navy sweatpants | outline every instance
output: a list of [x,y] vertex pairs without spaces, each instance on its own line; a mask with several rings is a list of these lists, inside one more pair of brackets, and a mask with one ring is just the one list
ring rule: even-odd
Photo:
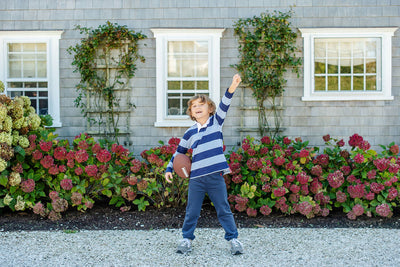
[[189,180],[188,199],[185,218],[182,230],[183,238],[187,238],[191,240],[195,239],[194,233],[201,210],[202,205],[206,192],[213,203],[216,210],[219,221],[225,231],[225,239],[229,241],[233,238],[238,238],[238,232],[228,201],[226,187],[222,172],[219,172]]

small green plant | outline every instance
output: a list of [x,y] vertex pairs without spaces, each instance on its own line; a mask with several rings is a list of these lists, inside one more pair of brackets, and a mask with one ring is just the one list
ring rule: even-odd
[[[295,73],[299,74],[299,66],[301,63],[301,59],[296,57],[295,53],[297,49],[295,45],[297,36],[297,33],[292,30],[290,20],[293,11],[284,13],[275,11],[273,14],[263,13],[259,16],[255,16],[251,18],[237,20],[234,25],[234,34],[239,38],[239,52],[240,62],[232,66],[242,75],[243,83],[247,85],[251,88],[258,107],[258,119],[259,132],[261,137],[267,134],[275,136],[280,132],[281,120],[279,109],[280,104],[276,101],[278,97],[282,96],[286,82],[283,76],[287,68],[291,68]],[[267,109],[265,106],[265,100],[270,100],[274,121],[274,128],[270,126],[267,116]]]

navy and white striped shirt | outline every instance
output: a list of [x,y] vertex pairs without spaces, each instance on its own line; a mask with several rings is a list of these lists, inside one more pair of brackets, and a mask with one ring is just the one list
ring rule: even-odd
[[223,152],[223,140],[222,127],[232,99],[233,94],[226,90],[226,91],[214,115],[210,117],[207,127],[198,129],[197,124],[195,124],[188,129],[184,134],[175,153],[171,159],[167,167],[166,172],[172,172],[173,168],[173,162],[174,158],[178,153],[185,154],[187,153],[188,149],[193,148],[192,157],[192,161],[190,179],[222,171],[226,174],[230,172],[230,170]]

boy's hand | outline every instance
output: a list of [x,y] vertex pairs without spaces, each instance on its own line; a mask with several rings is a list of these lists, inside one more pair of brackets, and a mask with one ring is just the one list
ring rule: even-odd
[[168,183],[172,183],[172,181],[173,177],[171,172],[166,172],[165,174],[165,178]]
[[228,90],[230,93],[234,93],[236,89],[240,83],[241,82],[241,78],[239,74],[235,74],[233,77],[232,82]]

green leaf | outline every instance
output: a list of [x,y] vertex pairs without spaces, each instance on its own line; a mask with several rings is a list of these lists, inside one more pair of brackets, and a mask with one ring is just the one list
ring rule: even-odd
[[4,186],[5,188],[8,182],[8,178],[5,176],[1,175],[0,178],[0,185]]
[[106,197],[111,197],[112,196],[112,192],[110,190],[106,189],[101,191],[103,195],[108,196]]

